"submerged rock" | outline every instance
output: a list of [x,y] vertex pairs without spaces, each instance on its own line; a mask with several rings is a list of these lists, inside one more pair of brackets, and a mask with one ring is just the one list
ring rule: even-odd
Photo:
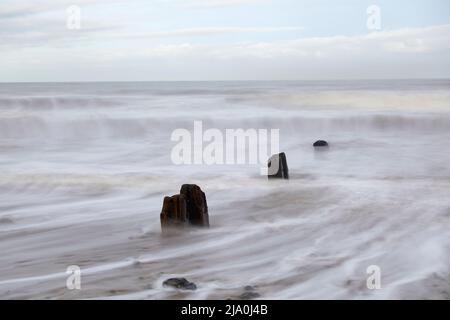
[[255,287],[250,285],[248,285],[244,287],[245,292],[240,295],[239,298],[241,300],[249,300],[260,297],[260,294],[257,292]]
[[181,187],[180,194],[169,197],[165,197],[164,200],[162,210],[160,216],[162,231],[167,230],[172,227],[181,228],[186,227],[190,225],[194,226],[209,227],[209,219],[208,210],[205,193],[201,189],[199,186],[186,184]]
[[163,282],[163,286],[167,287],[172,287],[177,289],[186,290],[196,290],[197,288],[196,284],[188,281],[187,279],[183,278],[172,278],[168,279]]
[[269,159],[268,164],[268,177],[269,179],[274,178],[285,179],[289,179],[289,173],[286,156],[284,152],[281,153],[276,155],[274,155]]
[[0,224],[10,224],[14,223],[14,222],[11,218],[7,217],[3,217],[5,218],[0,218]]
[[260,294],[256,292],[252,291],[247,291],[240,295],[239,298],[242,300],[249,300],[254,299],[260,297]]
[[312,145],[315,147],[327,147],[329,146],[327,141],[323,140],[319,140],[317,141]]

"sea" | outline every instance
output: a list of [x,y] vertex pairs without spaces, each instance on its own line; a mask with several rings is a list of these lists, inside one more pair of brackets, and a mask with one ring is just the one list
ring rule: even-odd
[[[422,80],[414,80],[163,82],[0,83],[0,280],[0,299],[238,299],[250,289],[258,299],[450,299],[450,79]],[[279,150],[286,153],[290,180],[269,179],[260,173],[260,164],[178,164],[173,161],[173,132],[178,129],[193,130],[195,121],[201,121],[204,129],[279,130]],[[168,236],[161,233],[160,215],[164,197],[178,194],[182,184],[198,184],[206,194],[211,228],[193,228]],[[165,279],[181,276],[196,284],[197,290],[179,290],[163,286]],[[80,287],[70,287],[73,265],[81,271]],[[319,149],[312,147],[316,140],[326,140],[330,147]]]

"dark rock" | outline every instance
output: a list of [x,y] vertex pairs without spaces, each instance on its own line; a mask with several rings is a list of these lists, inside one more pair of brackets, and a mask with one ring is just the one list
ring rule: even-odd
[[313,145],[315,147],[327,147],[329,146],[327,141],[321,140],[316,141]]
[[0,218],[0,224],[12,224],[14,222],[11,218],[7,217],[3,217],[5,218]]
[[260,294],[256,292],[251,291],[247,291],[239,296],[239,299],[244,300],[249,300],[260,297]]
[[198,185],[191,184],[185,184],[181,187],[180,194],[184,196],[186,200],[186,204],[187,216],[189,223],[196,226],[209,227],[209,219],[207,203],[205,194]]
[[286,156],[284,152],[279,154],[278,154],[271,157],[268,162],[268,178],[290,179],[289,178],[289,173]]
[[255,291],[255,287],[248,285],[244,287],[244,290],[247,291]]
[[169,279],[168,279],[163,282],[163,286],[167,286],[183,290],[196,290],[197,288],[197,286],[193,283],[184,278],[171,278]]
[[162,230],[169,227],[182,227],[187,224],[186,203],[185,197],[182,195],[175,195],[171,197],[165,197],[164,200],[162,210],[160,216]]

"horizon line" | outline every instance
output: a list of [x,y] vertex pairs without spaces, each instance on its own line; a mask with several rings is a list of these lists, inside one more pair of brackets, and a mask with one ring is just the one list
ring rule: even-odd
[[63,83],[161,83],[168,82],[166,83],[189,82],[314,82],[337,81],[349,82],[350,81],[406,81],[429,80],[450,80],[450,77],[427,77],[423,78],[363,78],[341,79],[336,78],[324,79],[274,79],[272,80],[266,79],[232,80],[229,79],[225,80],[97,80],[79,80],[75,81],[71,80],[65,81],[0,81],[0,84],[25,84],[48,83],[54,84]]

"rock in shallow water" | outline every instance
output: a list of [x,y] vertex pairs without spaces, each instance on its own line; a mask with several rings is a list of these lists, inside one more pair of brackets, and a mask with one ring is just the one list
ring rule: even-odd
[[5,218],[0,218],[0,224],[12,224],[14,222],[11,218],[7,217],[3,217]]
[[193,283],[184,278],[171,278],[169,279],[168,279],[163,282],[163,286],[168,287],[166,286],[171,287],[183,290],[196,290],[197,288],[197,286]]
[[244,287],[244,290],[247,291],[255,291],[255,287],[251,286],[252,285],[248,285]]
[[317,141],[312,145],[315,147],[327,147],[329,146],[327,141],[323,140],[319,140]]
[[249,300],[260,297],[260,294],[256,292],[250,291],[248,291],[244,293],[239,296],[240,299],[243,300]]

